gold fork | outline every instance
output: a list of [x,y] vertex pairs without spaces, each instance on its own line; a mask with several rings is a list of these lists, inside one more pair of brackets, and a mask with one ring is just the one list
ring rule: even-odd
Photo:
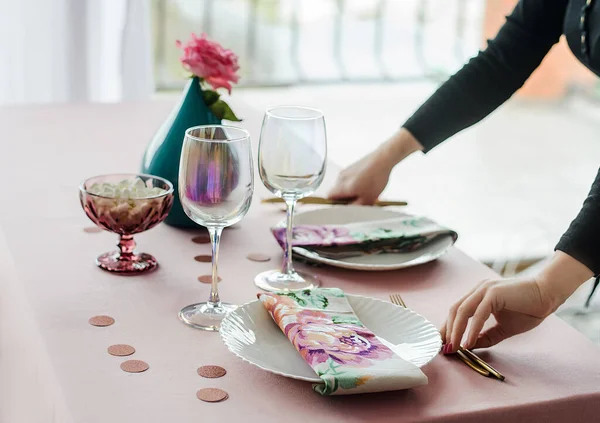
[[[490,365],[472,352],[460,346],[457,355],[465,364],[478,373],[487,377],[493,376],[501,381],[505,380],[504,376]],[[401,294],[391,294],[389,297],[392,303],[403,307],[408,308],[400,295]]]

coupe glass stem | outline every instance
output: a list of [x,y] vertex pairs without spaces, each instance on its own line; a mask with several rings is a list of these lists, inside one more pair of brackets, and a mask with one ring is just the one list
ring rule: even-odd
[[287,208],[286,231],[285,243],[284,260],[282,273],[287,274],[292,274],[294,271],[292,259],[292,250],[293,228],[293,220],[294,212],[296,204],[296,198],[292,199],[285,199],[286,204]]
[[136,244],[133,238],[133,235],[121,235],[119,240],[118,247],[120,251],[120,255],[119,260],[131,260],[134,255],[134,251],[136,246]]
[[210,236],[212,244],[212,279],[211,290],[208,302],[211,306],[216,307],[220,306],[220,300],[218,290],[218,258],[219,248],[221,236],[223,229],[222,227],[209,227],[208,229]]

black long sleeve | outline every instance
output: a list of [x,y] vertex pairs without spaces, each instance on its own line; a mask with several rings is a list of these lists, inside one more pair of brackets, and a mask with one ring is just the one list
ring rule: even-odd
[[487,116],[516,92],[539,65],[552,46],[557,43],[563,31],[563,24],[568,0],[521,0],[498,33],[495,39],[489,41],[487,49],[481,52],[439,88],[414,114],[403,126],[424,146],[427,151],[458,132],[478,122]]
[[[581,53],[579,22],[585,12],[584,2],[564,0],[520,0],[494,40],[489,41],[487,49],[481,52],[439,88],[414,114],[404,125],[424,147],[426,152],[453,135],[485,118],[516,92],[539,65],[552,46],[557,43],[565,28],[567,29],[567,39],[576,56],[595,73],[600,75],[599,59],[600,49],[592,49],[592,58]],[[585,265],[596,274],[600,274],[600,170],[580,212],[556,246],[556,250],[561,250]],[[595,17],[585,16],[590,25],[587,39],[600,40],[600,28],[596,27],[600,21],[600,6],[591,10]]]
[[572,223],[567,231],[561,238],[555,250],[561,250],[585,265],[596,275],[600,274],[600,169],[588,195],[578,215]]

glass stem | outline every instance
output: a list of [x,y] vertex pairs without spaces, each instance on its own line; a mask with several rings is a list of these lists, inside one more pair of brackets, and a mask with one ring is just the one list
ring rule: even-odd
[[294,272],[292,260],[292,250],[293,228],[293,220],[294,212],[296,204],[296,199],[285,199],[286,205],[287,206],[286,233],[284,256],[284,260],[282,273],[286,274],[290,274]]
[[134,251],[136,246],[136,244],[133,238],[133,235],[121,235],[119,241],[117,245],[120,251],[120,255],[119,260],[131,260],[134,255]]
[[220,304],[220,300],[218,290],[218,258],[219,248],[221,236],[223,229],[222,227],[210,227],[208,229],[210,236],[212,244],[212,279],[211,290],[208,302],[211,306],[218,307]]

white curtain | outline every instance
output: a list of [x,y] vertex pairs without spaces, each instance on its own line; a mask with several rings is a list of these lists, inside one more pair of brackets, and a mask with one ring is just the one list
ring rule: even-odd
[[152,63],[151,25],[149,0],[0,0],[0,105],[78,101],[111,102],[149,98],[154,91]]

